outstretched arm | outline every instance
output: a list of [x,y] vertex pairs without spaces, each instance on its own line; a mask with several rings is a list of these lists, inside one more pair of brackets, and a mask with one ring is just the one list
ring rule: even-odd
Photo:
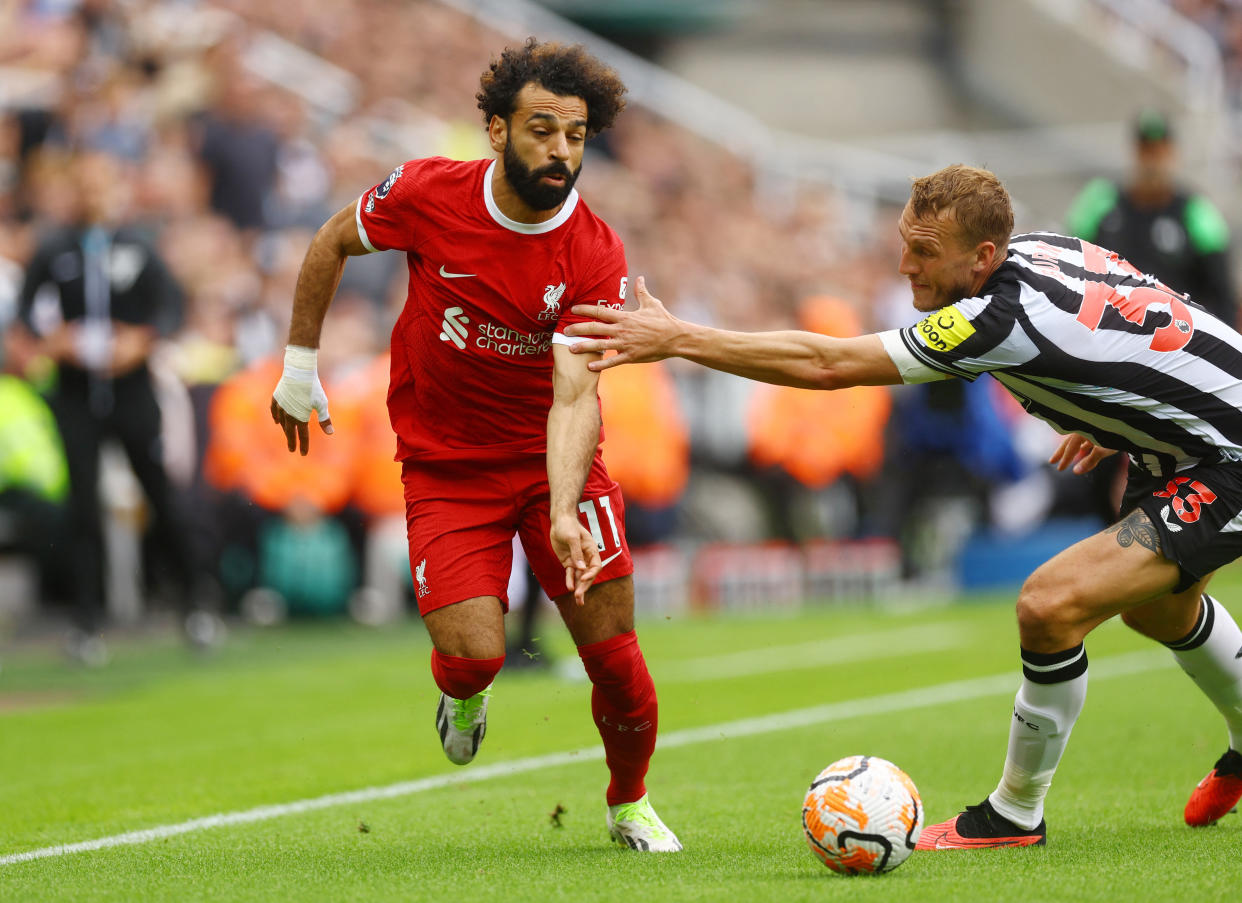
[[369,253],[358,236],[354,204],[343,208],[321,227],[311,242],[298,275],[283,375],[275,390],[271,404],[272,419],[284,431],[290,453],[299,449],[303,456],[309,451],[309,418],[312,410],[317,410],[321,427],[327,435],[333,432],[325,395],[317,375],[317,353],[324,319],[341,277],[347,257]]
[[584,527],[578,517],[578,507],[593,458],[599,443],[601,423],[597,390],[598,376],[587,367],[590,358],[575,357],[566,345],[554,344],[554,394],[547,425],[547,468],[550,493],[550,540],[553,550],[565,568],[567,590],[572,590],[577,604],[585,604],[585,594],[602,568],[598,547],[589,530]]
[[574,353],[616,351],[617,355],[589,363],[590,369],[598,371],[623,364],[649,362],[677,356],[715,369],[764,382],[813,389],[833,389],[861,385],[889,385],[903,382],[898,370],[876,335],[841,338],[794,330],[760,333],[739,333],[707,327],[674,318],[646,289],[643,277],[638,278],[636,291],[639,307],[635,310],[615,310],[604,306],[576,305],[573,313],[591,317],[598,322],[576,324],[566,329],[568,335],[594,337],[573,346]]

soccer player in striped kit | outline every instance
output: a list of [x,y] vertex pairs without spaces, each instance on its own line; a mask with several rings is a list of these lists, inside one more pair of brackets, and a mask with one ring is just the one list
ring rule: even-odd
[[716,330],[676,319],[638,282],[636,312],[578,305],[574,311],[600,322],[571,326],[567,333],[596,336],[573,347],[576,353],[618,352],[588,365],[592,370],[677,356],[734,374],[773,383],[824,389],[993,375],[1030,412],[1065,435],[1051,462],[1082,474],[1119,449],[1130,456],[1129,484],[1117,523],[1053,557],[1028,577],[1017,600],[1022,672],[1011,721],[1007,755],[999,785],[980,804],[922,832],[918,849],[953,849],[1044,844],[1044,799],[1085,697],[1088,669],[1083,640],[1094,627],[1117,614],[1133,629],[1163,644],[1225,718],[1229,748],[1192,793],[1184,814],[1188,825],[1212,824],[1242,799],[1242,633],[1229,611],[1205,592],[1214,570],[1242,555],[1242,338],[1232,327],[1109,251],[1078,239],[1046,232],[1011,236],[1014,215],[1006,189],[991,172],[957,164],[915,181],[898,225],[902,243],[899,271],[910,280],[914,306],[928,316],[910,328],[846,339],[793,331],[746,334]]
[[314,409],[326,433],[332,430],[315,363],[322,323],[347,257],[384,249],[405,251],[409,270],[408,300],[393,330],[388,408],[403,469],[411,566],[419,608],[433,642],[431,670],[441,692],[435,723],[447,757],[458,765],[472,761],[484,736],[491,683],[505,660],[504,616],[515,532],[544,591],[556,602],[594,687],[591,706],[610,774],[605,822],[613,839],[636,851],[675,852],[683,848],[649,803],[644,781],[657,736],[657,697],[634,631],[633,567],[624,532],[624,502],[600,455],[602,436],[596,374],[570,348],[565,326],[582,319],[568,312],[574,302],[621,306],[628,290],[624,249],[616,234],[587,208],[574,188],[587,138],[610,126],[624,106],[625,87],[615,73],[578,47],[531,41],[506,50],[483,75],[477,98],[496,159],[461,162],[438,158],[407,161],[324,224],[310,245],[297,283],[284,374],[273,395],[272,416],[285,432],[289,450],[307,451],[309,416]]

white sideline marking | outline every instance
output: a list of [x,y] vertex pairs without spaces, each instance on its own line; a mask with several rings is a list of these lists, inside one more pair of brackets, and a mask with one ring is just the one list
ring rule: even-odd
[[[80,842],[53,846],[0,857],[0,866],[115,847],[141,844],[206,829],[250,823],[342,805],[399,797],[460,784],[484,781],[579,762],[603,759],[603,748],[597,745],[588,748],[509,761],[387,785],[336,793],[308,799],[207,816],[171,824]],[[1017,691],[1018,673],[1011,672],[811,707],[792,711],[670,732],[659,737],[658,749],[668,749],[728,738],[735,738],[865,716],[940,705]],[[1090,674],[1093,680],[1114,678],[1172,666],[1173,658],[1163,651],[1144,651],[1107,657],[1091,663]]]
[[[722,738],[735,738],[877,714],[905,711],[1006,693],[1016,693],[1019,681],[1018,672],[1007,673],[957,681],[870,697],[827,704],[771,715],[754,717],[716,725],[680,730],[660,737],[657,748],[666,749]],[[1168,653],[1157,651],[1141,651],[1108,657],[1090,663],[1090,680],[1097,680],[1130,675],[1173,665],[1174,661]]]
[[773,646],[683,660],[651,668],[659,683],[732,678],[874,659],[890,658],[917,652],[934,652],[964,646],[971,642],[970,631],[959,627],[933,625],[912,627],[778,646]]

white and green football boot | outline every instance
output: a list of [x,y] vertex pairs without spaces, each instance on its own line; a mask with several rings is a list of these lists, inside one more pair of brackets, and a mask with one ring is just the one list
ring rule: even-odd
[[607,812],[607,825],[612,840],[631,849],[646,852],[676,852],[684,849],[675,834],[663,823],[649,802],[648,795],[644,794],[640,799],[634,802],[609,806]]
[[490,683],[483,691],[462,701],[441,693],[436,715],[436,726],[446,755],[451,762],[458,765],[465,765],[472,761],[486,732],[486,715],[491,689]]

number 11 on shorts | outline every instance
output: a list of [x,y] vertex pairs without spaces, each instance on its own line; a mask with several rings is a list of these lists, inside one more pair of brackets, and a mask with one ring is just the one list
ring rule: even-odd
[[601,527],[599,515],[597,509],[602,510],[608,521],[611,531],[613,543],[613,548],[620,548],[620,537],[612,510],[609,497],[601,496],[595,499],[590,499],[580,502],[578,509],[585,515],[588,527],[597,544],[598,551],[603,552],[607,547]]

